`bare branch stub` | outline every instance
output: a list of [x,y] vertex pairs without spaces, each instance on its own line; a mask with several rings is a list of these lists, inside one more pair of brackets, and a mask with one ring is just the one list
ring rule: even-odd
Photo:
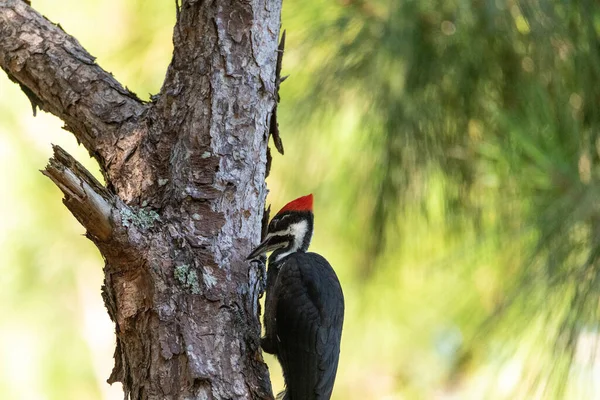
[[111,237],[112,231],[111,217],[113,208],[112,203],[112,195],[77,161],[60,147],[54,145],[54,157],[50,159],[48,166],[41,172],[54,182],[65,195],[64,202],[67,207],[95,239],[105,241]]
[[[269,132],[273,139],[276,148],[280,154],[284,154],[283,144],[280,136],[279,127],[277,116],[277,108],[280,101],[279,89],[281,84],[288,76],[281,77],[282,64],[285,47],[286,32],[284,29],[279,43],[277,53],[277,58],[275,76],[275,96],[276,98],[274,107],[272,113],[270,123]],[[267,174],[268,176],[268,169]]]

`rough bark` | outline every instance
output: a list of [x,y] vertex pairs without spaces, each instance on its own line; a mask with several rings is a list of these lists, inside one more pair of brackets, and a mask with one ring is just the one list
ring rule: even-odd
[[82,166],[58,147],[45,172],[65,194],[65,204],[85,228],[105,259],[103,298],[116,327],[115,367],[108,382],[122,382],[126,395],[133,399],[272,399],[269,377],[259,347],[258,299],[262,292],[264,273],[261,265],[251,265],[243,260],[259,240],[266,189],[264,183],[268,134],[276,97],[277,40],[280,26],[280,0],[266,0],[203,2],[188,0],[182,2],[174,31],[174,53],[161,92],[146,105],[98,66],[77,41],[20,0],[0,0],[0,65],[10,78],[21,85],[33,104],[64,119],[66,126],[99,162],[107,184],[103,187]]

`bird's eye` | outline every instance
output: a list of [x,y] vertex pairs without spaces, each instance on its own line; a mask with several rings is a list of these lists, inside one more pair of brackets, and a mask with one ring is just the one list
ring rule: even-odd
[[273,230],[272,229],[270,229],[275,227],[284,220],[290,216],[291,215],[287,214],[277,217],[276,217],[273,219],[271,221],[269,225],[269,230]]

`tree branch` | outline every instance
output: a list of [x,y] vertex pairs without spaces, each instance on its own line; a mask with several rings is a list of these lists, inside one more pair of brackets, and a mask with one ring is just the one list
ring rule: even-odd
[[115,152],[115,147],[132,147],[136,144],[127,139],[133,133],[136,122],[146,108],[136,95],[121,86],[111,75],[96,64],[93,57],[80,45],[76,39],[64,32],[60,26],[52,23],[21,0],[5,0],[0,3],[0,66],[12,80],[20,84],[34,106],[52,113],[65,121],[65,128],[73,133],[103,168],[121,156]]
[[48,166],[41,172],[50,178],[61,190],[65,196],[64,202],[67,207],[87,230],[89,234],[102,241],[106,241],[111,237],[112,229],[111,221],[112,207],[110,203],[111,194],[79,163],[59,146],[54,146],[54,157],[50,159]]

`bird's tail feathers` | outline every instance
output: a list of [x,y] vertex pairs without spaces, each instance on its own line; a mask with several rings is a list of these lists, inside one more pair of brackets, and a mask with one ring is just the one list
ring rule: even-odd
[[276,400],[289,400],[289,396],[287,396],[287,391],[285,390],[281,392],[276,396]]

